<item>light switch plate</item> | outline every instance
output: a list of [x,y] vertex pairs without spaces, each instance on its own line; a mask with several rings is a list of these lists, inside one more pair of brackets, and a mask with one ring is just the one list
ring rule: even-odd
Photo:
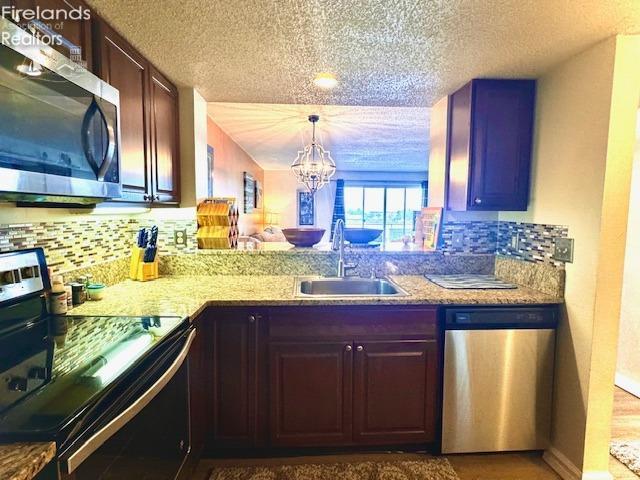
[[464,233],[462,232],[453,232],[452,237],[452,244],[454,248],[463,248],[464,244]]
[[559,238],[555,240],[555,246],[553,258],[556,260],[568,263],[573,263],[574,239],[570,238]]
[[516,232],[511,238],[511,249],[514,250],[519,251],[520,249],[520,239],[521,235],[520,232]]
[[176,246],[186,246],[187,244],[187,233],[186,229],[181,229],[183,230],[174,230],[174,242]]

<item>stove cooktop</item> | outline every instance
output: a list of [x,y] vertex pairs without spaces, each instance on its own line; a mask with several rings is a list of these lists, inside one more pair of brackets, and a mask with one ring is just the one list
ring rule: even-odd
[[42,433],[60,431],[80,412],[107,391],[114,381],[130,372],[142,359],[150,356],[157,345],[183,329],[189,321],[178,317],[75,316],[50,316],[0,338],[0,378],[5,380],[0,383],[0,437],[7,435],[32,436]]

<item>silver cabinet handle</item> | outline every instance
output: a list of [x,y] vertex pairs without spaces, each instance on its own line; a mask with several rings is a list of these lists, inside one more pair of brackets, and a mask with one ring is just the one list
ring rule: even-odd
[[352,351],[352,347],[351,345],[347,345],[345,348],[346,353],[347,352],[351,352]]
[[250,323],[255,323],[256,319],[256,316],[254,315],[249,315],[248,319]]
[[476,205],[480,205],[482,202],[481,198],[476,197],[474,200],[474,202]]
[[364,347],[360,345],[358,345],[356,349],[358,352],[362,352],[364,349]]
[[61,462],[64,468],[68,474],[72,473],[86,458],[94,452],[112,436],[122,428],[153,400],[172,378],[185,361],[191,345],[196,335],[196,330],[192,330],[188,337],[184,346],[177,357],[162,376],[145,392],[133,403],[113,419],[106,425],[95,433],[81,446],[66,459]]

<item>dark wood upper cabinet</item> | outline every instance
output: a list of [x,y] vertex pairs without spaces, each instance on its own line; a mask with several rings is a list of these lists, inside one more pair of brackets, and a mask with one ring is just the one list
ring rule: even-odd
[[392,444],[427,443],[435,440],[436,407],[437,396],[438,354],[437,342],[433,340],[404,340],[406,341],[355,342],[354,391],[354,442],[361,444]]
[[448,209],[457,211],[480,210],[525,211],[528,206],[535,97],[535,80],[509,80],[475,79],[450,96],[449,109],[449,158]]
[[94,19],[94,58],[97,66],[96,73],[104,80],[119,90],[120,94],[121,172],[123,195],[118,201],[163,204],[177,204],[179,200],[178,90],[178,89],[120,35],[101,19]]
[[96,57],[99,61],[97,65],[97,73],[105,81],[120,91],[120,134],[121,156],[121,174],[123,193],[121,200],[138,202],[151,200],[151,179],[152,173],[151,160],[148,87],[149,65],[145,59],[135,50],[116,32],[104,22],[97,22],[95,30],[97,45]]
[[[70,19],[42,20],[42,23],[53,32],[62,36],[64,40],[61,44],[53,43],[52,47],[59,52],[75,61],[77,55],[86,63],[85,67],[92,72],[93,68],[93,58],[91,18],[84,18],[76,20]],[[36,9],[59,10],[84,9],[89,10],[87,4],[80,0],[7,0],[4,2],[0,2],[0,5],[10,5],[18,9]],[[36,30],[34,33],[38,36],[43,33]],[[75,50],[79,47],[79,51]]]
[[153,178],[153,190],[154,200],[165,203],[178,202],[179,198],[179,164],[178,143],[179,139],[178,124],[178,90],[170,82],[155,69],[151,66],[150,75],[151,127]]
[[353,350],[351,342],[332,342],[276,343],[270,345],[269,361],[270,371],[271,414],[270,418],[271,442],[272,446],[315,446],[347,444],[351,442],[352,384],[352,372]]

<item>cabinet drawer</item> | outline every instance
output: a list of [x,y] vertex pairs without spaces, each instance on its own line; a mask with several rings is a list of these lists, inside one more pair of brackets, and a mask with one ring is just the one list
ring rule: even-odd
[[269,319],[269,337],[283,339],[291,338],[311,340],[321,338],[339,339],[400,337],[415,338],[435,338],[437,330],[437,308],[398,308],[359,306],[331,308],[321,308],[315,307],[302,307],[290,309],[275,309],[270,312]]

